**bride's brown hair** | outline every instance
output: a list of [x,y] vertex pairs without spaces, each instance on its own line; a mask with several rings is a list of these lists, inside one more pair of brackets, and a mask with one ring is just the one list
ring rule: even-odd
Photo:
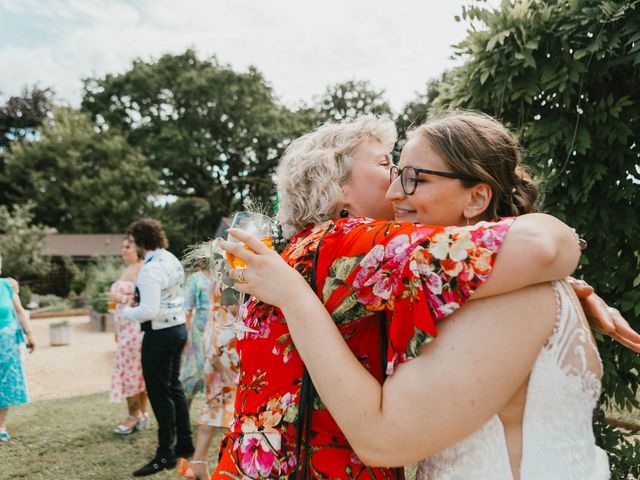
[[[408,134],[409,139],[418,135],[428,140],[435,151],[446,161],[453,171],[479,180],[489,185],[493,192],[493,197],[486,211],[486,219],[495,220],[504,216],[514,216],[537,211],[535,204],[538,194],[538,186],[521,163],[522,149],[513,135],[497,120],[485,114],[473,112],[457,112],[423,123]],[[471,187],[475,182],[461,180],[465,187]]]

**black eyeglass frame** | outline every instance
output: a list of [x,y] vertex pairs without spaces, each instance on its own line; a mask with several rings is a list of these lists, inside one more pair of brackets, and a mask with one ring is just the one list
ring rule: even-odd
[[[421,173],[428,174],[453,179],[457,179],[475,183],[481,182],[480,180],[466,175],[450,172],[445,172],[419,168],[411,166],[407,166],[403,168],[400,168],[396,165],[392,165],[390,169],[390,183],[393,183],[399,176],[402,189],[406,195],[411,195],[415,193],[418,183],[418,175]],[[412,169],[416,172],[415,180],[413,183],[413,188],[410,192],[406,187],[404,177],[402,176],[403,172],[408,169]],[[393,175],[395,171],[397,174]]]

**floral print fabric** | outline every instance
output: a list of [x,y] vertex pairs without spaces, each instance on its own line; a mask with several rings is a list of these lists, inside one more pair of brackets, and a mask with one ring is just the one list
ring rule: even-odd
[[205,344],[204,333],[210,311],[210,302],[209,298],[210,284],[209,278],[203,272],[195,272],[187,281],[185,296],[185,310],[193,310],[193,314],[189,328],[187,342],[183,351],[182,364],[180,374],[180,378],[185,393],[189,399],[193,399],[197,393],[203,391],[205,384],[203,369],[205,358]]
[[14,292],[8,279],[4,278],[0,278],[0,329],[4,328],[15,323],[16,321],[16,316],[14,304],[12,299],[13,299]]
[[12,298],[14,294],[8,279],[0,279],[0,409],[20,405],[28,402],[28,395],[20,348],[20,344],[24,342],[22,330],[18,323]]
[[[282,257],[309,281],[318,247],[316,278],[318,292],[353,353],[374,376],[382,382],[381,327],[388,330],[387,360],[386,370],[391,373],[395,365],[417,355],[420,346],[436,336],[435,322],[451,314],[466,302],[475,289],[486,280],[512,220],[478,224],[471,227],[433,227],[358,218],[327,222],[305,230],[294,237]],[[291,340],[284,318],[277,308],[252,300],[244,322],[259,333],[240,334],[237,345],[241,363],[234,418],[230,431],[223,439],[218,467],[212,478],[288,478],[296,469],[296,428],[303,364]],[[396,478],[394,469],[366,467],[360,462],[330,414],[316,396],[313,403],[312,423],[308,454],[310,459],[309,476],[313,478]],[[382,312],[386,312],[387,323],[382,323]]]
[[5,408],[24,404],[28,402],[28,396],[20,349],[20,345],[22,337],[20,328],[15,321],[14,323],[0,329],[0,408]]
[[[205,403],[197,423],[214,427],[229,427],[233,418],[233,411],[236,395],[236,380],[238,376],[238,353],[236,349],[236,333],[232,330],[223,330],[216,327],[223,322],[227,324],[233,321],[233,315],[227,312],[225,307],[219,304],[219,297],[213,295],[213,317],[207,324],[204,334],[204,341],[206,346],[204,364],[205,394]],[[227,319],[219,318],[228,315]]]
[[198,420],[198,424],[220,427],[229,427],[233,419],[239,361],[236,349],[236,334],[234,330],[217,328],[222,325],[228,325],[234,321],[234,315],[229,306],[222,304],[221,299],[223,285],[217,272],[216,276],[212,277],[210,294],[212,307],[209,321],[206,326],[204,335],[205,355],[203,368],[205,381],[205,404]]
[[[126,305],[117,304],[114,314],[114,321],[117,338],[117,344],[109,400],[113,402],[119,402],[124,398],[134,396],[146,390],[142,371],[141,358],[142,339],[143,333],[138,322],[128,319],[122,314]],[[129,295],[133,295],[135,287],[132,282],[119,280],[112,285],[111,292]]]

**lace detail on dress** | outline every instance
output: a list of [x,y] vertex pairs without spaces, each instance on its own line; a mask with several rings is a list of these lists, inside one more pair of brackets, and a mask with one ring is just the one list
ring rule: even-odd
[[599,399],[601,387],[602,364],[585,316],[576,296],[572,289],[564,282],[553,282],[557,305],[557,320],[555,324],[553,333],[545,346],[545,350],[549,352],[555,363],[567,376],[579,379],[582,389],[590,395],[595,403]]
[[[600,394],[602,367],[594,341],[577,298],[566,282],[553,282],[557,307],[557,318],[552,334],[536,359],[530,376],[522,427],[523,437],[520,480],[600,480],[610,478],[606,453],[596,446],[592,426],[592,414]],[[496,414],[479,430],[451,447],[423,462],[418,470],[417,479],[429,480],[480,479],[493,480],[512,479],[507,446],[501,421]]]

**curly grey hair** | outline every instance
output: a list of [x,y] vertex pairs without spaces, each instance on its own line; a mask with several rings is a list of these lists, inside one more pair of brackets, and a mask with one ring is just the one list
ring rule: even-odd
[[280,196],[279,201],[277,219],[283,226],[283,235],[288,238],[301,229],[313,224],[337,217],[342,206],[342,186],[350,180],[352,171],[351,155],[364,141],[371,140],[379,142],[391,151],[397,139],[397,135],[394,123],[389,118],[365,115],[354,120],[337,123],[328,123],[309,133],[293,141],[281,158],[276,173],[276,184]]

